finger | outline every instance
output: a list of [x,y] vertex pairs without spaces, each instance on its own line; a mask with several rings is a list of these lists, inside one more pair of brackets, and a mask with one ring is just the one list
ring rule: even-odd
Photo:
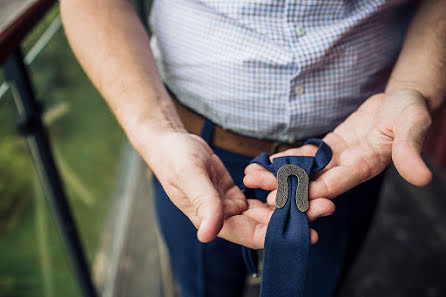
[[213,154],[210,158],[209,162],[207,164],[207,171],[213,184],[217,191],[221,196],[235,186],[232,178],[223,163],[217,155]]
[[318,239],[319,241],[319,236],[317,232],[314,229],[310,228],[310,242],[312,245],[317,243]]
[[406,144],[400,143],[398,146],[394,145],[394,149],[392,153],[392,157],[395,166],[400,175],[406,180],[412,184],[416,186],[426,186],[431,182],[432,178],[432,173],[423,160],[420,155],[420,151],[414,147],[410,144]]
[[248,203],[248,208],[243,214],[259,222],[259,223],[268,224],[270,220],[272,213],[273,215],[274,210],[269,207],[264,203],[258,200],[254,199],[247,199]]
[[211,157],[211,161],[208,163],[211,181],[216,188],[220,198],[223,203],[223,208],[224,216],[227,217],[232,215],[239,214],[247,209],[247,204],[245,195],[241,191],[237,186],[235,186],[232,178],[222,162],[218,156],[214,154]]
[[[335,209],[335,205],[331,200],[324,198],[317,198],[309,200],[309,207],[306,213],[307,217],[310,222],[315,220],[320,217],[328,216],[334,213]],[[277,191],[273,191],[268,195],[267,200],[267,206],[275,206],[275,200]]]
[[224,216],[226,218],[233,215],[239,214],[246,210],[248,207],[247,201],[245,196],[237,186],[233,186],[232,188],[227,191],[224,195],[222,199]]
[[[246,186],[252,188],[261,188],[269,191],[273,190],[277,187],[277,183],[275,178],[273,174],[262,166],[254,163],[247,166],[245,170],[246,180],[247,184],[245,183]],[[317,146],[309,144],[296,148],[293,148],[270,156],[271,163],[274,158],[285,156],[314,156],[317,151]],[[253,185],[252,187],[249,185]]]
[[[252,221],[256,221],[262,224],[268,225],[272,215],[273,210],[264,207],[263,203],[259,201],[251,199],[248,199],[250,206],[248,210],[244,214],[254,219]],[[326,215],[331,215],[335,211],[335,207],[333,202],[327,199],[321,198],[316,200],[318,205],[313,205],[313,210],[310,210],[312,205],[307,212],[307,217],[310,211],[310,216],[315,219],[316,217],[315,213],[321,213],[322,208],[324,210]],[[314,229],[310,228],[310,236],[311,244],[315,244],[319,238],[318,233]],[[258,204],[258,207],[254,207],[255,204]],[[325,203],[321,201],[324,199]]]
[[[267,170],[263,167],[258,164],[251,164],[245,168],[245,172],[244,185],[250,188],[261,188],[267,191],[271,191],[277,189],[277,179],[271,172]],[[275,154],[270,157],[271,161],[275,158],[279,157],[288,156],[314,156],[316,153],[318,148],[314,145],[309,144],[298,148],[294,148]],[[335,158],[332,159],[323,170],[315,175],[316,178],[321,175],[325,172],[334,167],[337,166],[337,162]],[[327,143],[334,142],[336,146],[339,141],[328,135],[324,139]]]
[[222,229],[218,236],[221,237],[232,242],[254,249],[261,249],[264,247],[264,243],[267,230],[267,224],[261,223],[254,219],[246,215],[242,214],[233,216],[226,219]]
[[368,171],[364,166],[357,166],[353,168],[352,166],[337,166],[321,174],[317,179],[310,181],[309,194],[310,199],[322,198],[324,197],[332,199],[356,186],[361,183],[371,178],[373,172]]
[[[208,242],[212,240],[216,237],[223,225],[223,207],[219,195],[206,170],[198,168],[186,175],[180,184],[183,191],[193,206],[195,213],[200,220],[197,235],[198,239],[202,242]],[[189,177],[193,175],[193,179]]]
[[275,158],[285,156],[313,156],[316,154],[318,147],[314,145],[310,144],[307,144],[300,147],[289,149],[282,152],[278,153],[275,154],[270,157],[271,161]]
[[243,214],[230,217],[226,219],[221,232],[220,232],[219,236],[236,243],[255,249],[259,249],[263,248],[265,238],[268,224],[273,212],[273,210],[269,208],[263,203],[255,199],[247,199],[248,209]]
[[334,203],[330,200],[325,198],[318,198],[316,199],[310,200],[309,207],[306,213],[307,216],[309,221],[311,222],[317,219],[318,218],[326,216],[333,214],[336,208]]
[[[407,113],[408,115],[403,119],[398,122],[398,125],[395,131],[395,137],[392,149],[392,158],[396,168],[403,178],[415,186],[424,186],[430,183],[432,179],[432,173],[426,165],[421,156],[423,146],[426,135],[431,123],[431,118],[429,113],[426,108],[417,108],[417,109]],[[405,118],[409,116],[411,118]]]
[[243,180],[244,185],[249,188],[260,188],[267,191],[271,191],[277,188],[277,181],[275,176],[269,171],[266,170],[262,171],[259,170],[255,171],[251,171],[246,175],[245,176]]
[[267,195],[267,199],[266,201],[268,206],[273,207],[277,206],[276,205],[276,201],[277,189],[271,192]]
[[245,174],[246,175],[253,172],[260,171],[268,171],[267,169],[260,165],[256,163],[251,163],[253,164],[250,164],[246,167],[244,172]]
[[[249,208],[241,215],[236,215],[231,217],[226,220],[219,236],[232,242],[246,246],[250,248],[259,249],[263,249],[268,224],[272,216],[273,210],[266,207],[264,203],[254,199],[248,199]],[[318,240],[318,234],[314,229],[310,229],[310,240],[311,244],[315,244]]]

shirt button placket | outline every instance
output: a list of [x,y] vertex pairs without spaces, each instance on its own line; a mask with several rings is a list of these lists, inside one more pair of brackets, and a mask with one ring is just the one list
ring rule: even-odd
[[297,26],[295,29],[297,36],[297,37],[301,37],[305,35],[305,33],[306,35],[305,28],[301,26]]
[[[295,31],[297,38],[303,37],[306,33],[305,29],[303,26],[299,26],[299,25],[295,27]],[[305,92],[305,90],[303,86],[302,85],[298,85],[294,87],[294,95],[296,96],[303,95]]]
[[298,87],[297,85],[294,89],[295,96],[296,95],[303,95],[305,92],[305,90],[303,86],[299,85]]
[[296,140],[295,136],[293,135],[288,135],[287,139],[288,143],[294,143]]

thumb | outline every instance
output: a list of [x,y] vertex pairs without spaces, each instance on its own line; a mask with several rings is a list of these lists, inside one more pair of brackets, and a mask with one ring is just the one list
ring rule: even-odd
[[394,128],[395,136],[392,148],[392,158],[396,168],[401,176],[410,183],[416,186],[426,186],[432,179],[432,174],[421,157],[422,149],[427,132],[431,124],[431,116],[423,99],[423,104],[413,107],[407,108],[405,112],[401,114],[396,127]]
[[195,174],[188,176],[183,186],[183,190],[191,203],[200,222],[198,228],[197,237],[202,242],[208,242],[214,239],[220,231],[223,225],[223,218],[224,220],[222,202],[218,193],[207,172],[203,169]]

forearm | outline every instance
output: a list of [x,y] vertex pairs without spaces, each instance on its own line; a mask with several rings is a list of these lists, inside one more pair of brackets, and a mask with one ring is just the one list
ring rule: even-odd
[[173,105],[163,85],[156,66],[155,60],[150,50],[148,37],[129,1],[123,0],[62,0],[61,5],[62,18],[67,37],[74,52],[90,79],[105,99],[132,142],[137,148],[146,144],[153,135],[165,130],[183,130],[183,126],[176,113]]
[[422,2],[410,26],[400,55],[391,76],[386,89],[388,93],[393,92],[399,89],[412,89],[417,91],[425,97],[431,110],[437,109],[443,101],[446,94],[446,0],[428,0]]

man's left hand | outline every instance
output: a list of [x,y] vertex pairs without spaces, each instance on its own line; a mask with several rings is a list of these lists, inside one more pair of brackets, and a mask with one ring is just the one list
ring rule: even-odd
[[[309,199],[324,198],[333,198],[374,177],[384,170],[392,160],[397,170],[404,179],[416,186],[425,186],[432,180],[432,174],[420,156],[427,131],[431,124],[431,117],[425,99],[419,92],[408,89],[394,91],[388,94],[383,93],[372,96],[363,103],[357,111],[352,114],[332,132],[322,139],[333,149],[333,159],[316,179],[310,182]],[[274,191],[277,187],[277,181],[273,174],[256,164],[251,164],[246,168],[244,182],[247,187],[254,188],[261,188],[268,191]],[[291,149],[274,155],[270,158],[286,155],[314,155],[317,149],[311,145],[307,145]],[[275,196],[275,190],[268,198],[269,204],[274,204]]]

